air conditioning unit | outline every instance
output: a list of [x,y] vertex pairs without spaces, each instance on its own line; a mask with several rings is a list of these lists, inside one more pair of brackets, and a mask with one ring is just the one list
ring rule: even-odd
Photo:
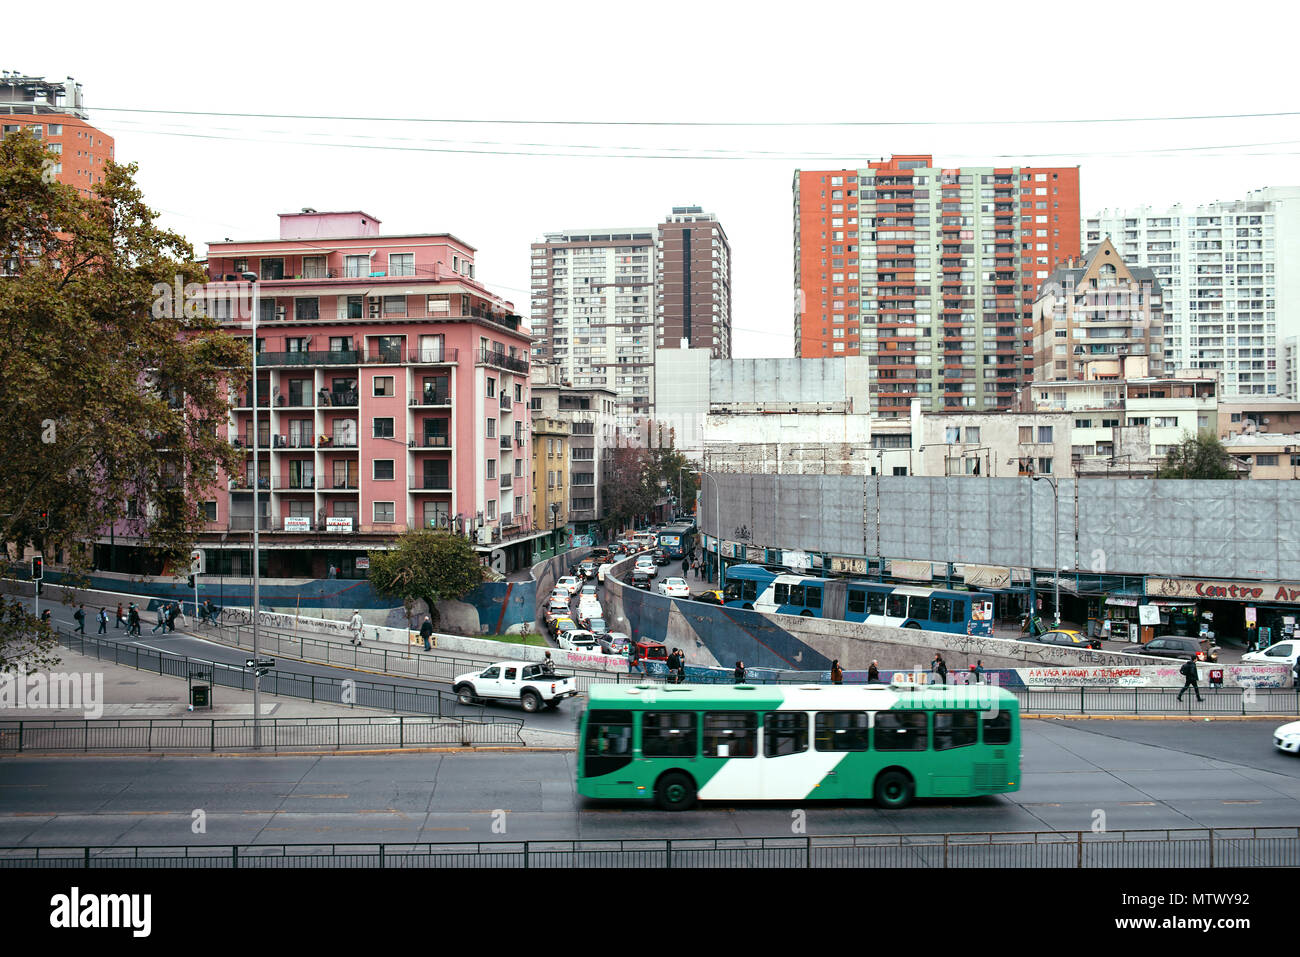
[[287,315],[287,307],[283,306],[277,305],[275,309],[275,318],[278,320],[284,320]]
[[370,318],[379,318],[381,314],[381,298],[372,296],[367,298],[368,308],[368,314]]

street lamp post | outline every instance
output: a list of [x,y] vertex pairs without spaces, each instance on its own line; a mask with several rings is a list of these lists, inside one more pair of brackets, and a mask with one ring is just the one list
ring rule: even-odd
[[[252,286],[251,338],[252,353],[251,396],[252,418],[252,489],[253,497],[252,534],[253,556],[252,619],[252,656],[255,661],[260,658],[259,638],[260,584],[260,559],[259,462],[258,449],[260,438],[258,425],[257,328],[259,308],[258,274],[246,271],[241,277]],[[253,711],[254,747],[261,748],[260,722],[260,685],[261,667],[254,667]]]
[[[1032,475],[1032,481],[1046,480],[1052,487],[1054,500],[1054,565],[1053,569],[1054,589],[1054,628],[1060,628],[1060,590],[1059,537],[1059,497],[1057,481],[1051,476],[1043,475]],[[1032,484],[1031,486],[1031,506],[1032,504]]]
[[558,554],[558,543],[556,538],[556,534],[558,518],[558,513],[561,507],[559,502],[553,502],[549,505],[552,516],[552,538],[551,542],[552,546],[553,554]]

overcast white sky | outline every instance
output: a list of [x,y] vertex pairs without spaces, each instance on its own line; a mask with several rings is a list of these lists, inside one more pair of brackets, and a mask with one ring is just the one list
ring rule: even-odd
[[[975,125],[971,123],[1299,111],[1294,33],[1283,3],[1146,3],[942,2],[937,4],[669,2],[637,3],[282,3],[114,8],[73,0],[51,8],[25,4],[6,11],[0,68],[81,81],[93,122],[116,138],[118,159],[139,163],[138,181],[165,224],[187,235],[201,256],[209,240],[274,238],[279,211],[363,209],[382,220],[384,232],[450,231],[478,248],[478,276],[528,314],[529,244],[546,232],[579,227],[655,224],[673,205],[697,204],[719,215],[733,246],[733,341],[736,356],[792,355],[792,180],[793,169],[852,167],[894,153],[931,152],[939,165],[1080,165],[1083,216],[1103,207],[1237,198],[1252,188],[1296,184],[1300,117],[1162,122]],[[489,120],[872,123],[905,125],[794,127],[623,127],[295,120],[118,112],[138,110]],[[496,155],[436,150],[604,154],[595,156]],[[725,156],[715,159],[626,158],[637,153]]]

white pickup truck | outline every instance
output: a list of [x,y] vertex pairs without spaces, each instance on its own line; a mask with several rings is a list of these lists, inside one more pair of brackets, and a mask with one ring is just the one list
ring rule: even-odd
[[575,680],[572,676],[545,673],[541,664],[535,662],[505,661],[492,664],[480,672],[473,672],[457,676],[454,681],[453,689],[462,704],[471,704],[477,701],[498,702],[518,702],[526,712],[537,712],[543,705],[548,709],[553,709],[565,698],[579,694]]

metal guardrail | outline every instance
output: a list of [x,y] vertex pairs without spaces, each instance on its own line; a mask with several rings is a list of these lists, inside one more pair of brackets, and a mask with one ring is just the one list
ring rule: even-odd
[[[437,690],[342,677],[321,676],[288,672],[276,668],[262,679],[260,689],[263,693],[307,699],[311,701],[354,707],[364,707],[444,717],[471,712],[481,713],[481,706],[460,706],[455,695]],[[211,684],[251,692],[254,674],[242,667],[166,653],[147,648],[65,633],[56,628],[56,636],[61,644],[82,654],[134,668],[187,679],[198,669],[209,675]],[[263,643],[259,652],[270,653],[270,649]]]
[[[253,718],[159,719],[76,719],[0,720],[0,753],[67,751],[229,751],[255,748]],[[430,717],[263,718],[260,722],[261,749],[312,748],[409,748],[443,746],[522,745],[523,719],[485,715],[477,717],[454,716]]]
[[705,839],[673,839],[374,844],[292,844],[156,846],[0,846],[0,868],[78,867],[91,869],[364,867],[369,868],[703,868],[1014,868],[1037,869],[1294,867],[1300,865],[1300,827],[1258,827],[1101,832],[992,832],[941,834],[903,834]]

